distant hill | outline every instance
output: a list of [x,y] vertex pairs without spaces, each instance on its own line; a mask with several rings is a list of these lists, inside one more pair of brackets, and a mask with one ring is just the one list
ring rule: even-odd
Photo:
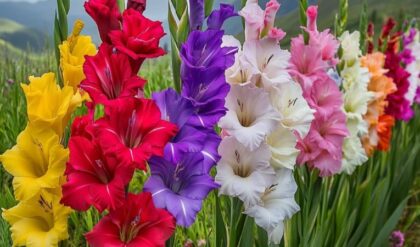
[[27,27],[21,24],[11,20],[3,18],[0,18],[0,39],[1,39],[11,44],[15,47],[24,50],[30,49],[36,52],[42,51],[45,47],[48,37],[47,33],[36,29]]

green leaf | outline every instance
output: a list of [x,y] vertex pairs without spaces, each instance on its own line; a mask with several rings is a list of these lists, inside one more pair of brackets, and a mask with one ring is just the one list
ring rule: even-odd
[[62,0],[57,0],[57,4],[58,20],[60,28],[60,33],[61,41],[63,41],[67,39],[68,34],[68,30],[67,15],[65,7]]
[[205,0],[205,16],[208,17],[212,11],[213,9],[214,0]]
[[215,195],[215,201],[216,207],[215,218],[216,224],[215,222],[216,234],[216,245],[217,247],[221,247],[226,246],[228,242],[227,238],[226,227],[223,217],[222,213],[222,209],[220,201],[221,199],[217,194],[216,190],[214,193]]
[[264,247],[268,246],[268,236],[266,231],[262,228],[258,226],[257,227],[257,235],[256,246],[259,247]]
[[180,69],[181,61],[179,57],[179,51],[175,41],[173,37],[171,37],[171,57],[173,77],[174,82],[174,86],[177,92],[180,92],[181,87],[180,74]]
[[177,39],[176,40],[178,45],[181,45],[187,39],[189,32],[189,21],[188,12],[186,8],[182,16],[178,25],[177,35]]
[[391,233],[395,228],[401,216],[405,206],[409,197],[406,197],[399,205],[388,219],[384,225],[381,230],[376,236],[376,238],[371,246],[375,247],[378,246],[385,246],[388,240],[388,238]]
[[238,246],[241,247],[253,247],[254,245],[254,221],[252,217],[245,216],[245,221],[243,225],[242,231],[239,239]]

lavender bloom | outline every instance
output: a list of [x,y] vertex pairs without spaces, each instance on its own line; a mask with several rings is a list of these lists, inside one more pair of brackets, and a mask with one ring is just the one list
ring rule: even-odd
[[404,239],[404,234],[400,231],[395,231],[391,233],[390,240],[393,247],[402,247],[404,245],[405,237]]
[[218,188],[212,177],[206,173],[210,169],[203,164],[203,157],[194,153],[189,153],[184,156],[181,161],[177,163],[173,163],[161,157],[152,157],[149,162],[151,172],[151,176],[144,186],[144,191],[152,193],[153,199],[156,206],[160,208],[164,208],[170,212],[176,219],[178,225],[188,227],[194,222],[197,214],[201,209],[203,200],[211,190]]
[[202,26],[205,17],[204,10],[204,0],[189,0],[189,7],[190,11],[189,12],[189,16],[190,30],[200,30]]
[[181,78],[183,82],[182,92],[182,96],[190,100],[195,108],[196,115],[191,121],[196,125],[204,127],[212,127],[226,112],[224,105],[224,100],[229,90],[229,86],[226,82],[224,71],[234,63],[234,55],[237,51],[237,47],[222,47],[222,43],[223,31],[215,30],[208,30],[203,32],[195,31],[190,34],[186,42],[182,46],[180,54],[182,62],[181,71]]
[[226,20],[231,17],[237,16],[237,14],[234,10],[234,9],[233,5],[227,4],[220,4],[220,9],[218,10],[214,10],[210,15],[207,20],[207,23],[208,29],[215,29],[219,30],[222,26],[225,21]]

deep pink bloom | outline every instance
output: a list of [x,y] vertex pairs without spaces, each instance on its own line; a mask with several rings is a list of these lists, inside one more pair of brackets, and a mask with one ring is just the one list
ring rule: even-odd
[[133,71],[130,65],[130,61],[126,54],[117,51],[107,44],[102,44],[99,49],[98,53],[94,56],[87,56],[84,65],[84,72],[87,78],[81,83],[80,87],[89,93],[92,100],[96,103],[106,104],[108,101],[124,97],[142,97],[143,93],[143,88],[146,82],[145,80],[137,76],[137,71]]
[[101,148],[96,141],[92,141],[84,137],[79,136],[71,137],[69,142],[70,158],[66,168],[65,174],[67,178],[67,182],[62,186],[63,194],[62,203],[78,211],[85,211],[92,205],[101,212],[107,209],[114,209],[118,208],[124,203],[125,197],[125,188],[131,180],[134,170],[132,166],[125,166],[120,163],[113,154],[104,154]]
[[100,36],[103,42],[110,43],[111,41],[108,35],[110,31],[120,29],[120,23],[119,21],[121,18],[120,12],[118,8],[117,1],[113,0],[90,0],[85,2],[84,6],[86,11],[93,19],[97,24]]
[[317,111],[317,114],[321,116],[328,116],[337,109],[341,108],[343,104],[343,96],[335,82],[329,76],[324,74],[325,75],[319,75],[316,80],[313,84],[310,92],[307,98],[309,106]]
[[115,153],[121,162],[135,165],[139,169],[146,170],[145,162],[153,155],[162,156],[164,147],[172,137],[174,137],[177,131],[177,127],[172,123],[162,120],[160,111],[153,100],[148,99],[126,98],[115,101],[105,109],[105,116],[95,122],[95,135],[101,140],[100,144],[104,149],[106,153]]
[[395,119],[407,121],[413,117],[414,113],[411,108],[409,100],[407,100],[405,96],[408,91],[410,85],[408,79],[410,75],[402,66],[400,56],[390,49],[386,52],[385,67],[388,71],[385,75],[392,78],[394,82],[397,87],[397,91],[387,96],[388,105],[386,109],[386,113],[395,117]]
[[147,18],[137,11],[133,9],[128,9],[124,11],[122,18],[122,30],[111,31],[109,35],[114,46],[121,52],[125,53],[133,60],[134,64],[132,64],[134,71],[138,70],[142,62],[147,58],[152,58],[164,55],[165,51],[159,46],[160,39],[165,35],[161,21],[153,21]]
[[150,193],[142,193],[138,195],[129,194],[121,207],[115,210],[111,210],[109,214],[102,218],[94,228],[90,232],[85,235],[90,246],[95,247],[153,247],[164,246],[167,239],[168,240],[175,230],[175,220],[166,210],[156,208],[154,204]]
[[304,45],[303,38],[300,34],[300,36],[292,39],[291,44],[291,57],[290,61],[289,72],[300,84],[304,92],[310,90],[314,81],[321,75],[325,74],[325,72],[329,66],[326,62],[322,60],[322,56],[320,48],[317,46]]
[[315,118],[311,125],[310,134],[307,138],[309,138],[317,144],[318,148],[326,150],[336,159],[340,158],[342,154],[342,146],[345,136],[346,138],[349,134],[348,130],[346,126],[346,117],[343,111],[336,107],[336,110],[327,115],[323,116],[318,115],[318,113],[315,113]]
[[403,247],[404,245],[405,239],[404,234],[400,231],[393,231],[390,237],[390,241],[392,245],[392,247]]

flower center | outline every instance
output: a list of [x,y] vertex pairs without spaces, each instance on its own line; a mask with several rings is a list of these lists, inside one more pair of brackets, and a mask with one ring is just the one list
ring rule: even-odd
[[242,126],[246,127],[250,127],[254,121],[253,115],[252,117],[251,114],[248,114],[246,107],[245,107],[243,102],[242,102],[238,99],[237,98],[237,102],[239,109],[239,111],[237,115],[238,115],[238,119]]
[[112,177],[107,169],[107,168],[104,164],[102,160],[98,159],[99,160],[95,160],[93,165],[96,173],[102,183],[107,184],[108,184]]
[[136,124],[137,119],[136,115],[136,111],[135,109],[132,113],[131,117],[128,120],[128,124],[127,129],[125,135],[123,139],[125,140],[125,145],[130,148],[134,148],[138,146],[141,143],[142,139],[142,134]]
[[181,175],[180,173],[185,170],[185,166],[181,163],[178,163],[176,167],[173,176],[173,181],[170,187],[173,192],[178,193],[182,188],[183,182],[181,179]]
[[235,175],[236,175],[242,178],[245,178],[251,175],[252,171],[251,167],[249,165],[245,165],[241,162],[241,158],[239,153],[236,149],[235,152],[236,164],[234,164],[232,168]]
[[44,232],[48,232],[54,227],[53,210],[52,202],[49,202],[41,195],[38,201],[38,203],[43,210],[44,211],[42,215],[37,215],[33,217],[31,217],[39,228]]
[[132,240],[136,238],[141,230],[145,228],[151,223],[147,222],[141,222],[141,212],[142,214],[141,210],[131,221],[125,223],[120,231],[120,240],[126,244],[130,243]]

